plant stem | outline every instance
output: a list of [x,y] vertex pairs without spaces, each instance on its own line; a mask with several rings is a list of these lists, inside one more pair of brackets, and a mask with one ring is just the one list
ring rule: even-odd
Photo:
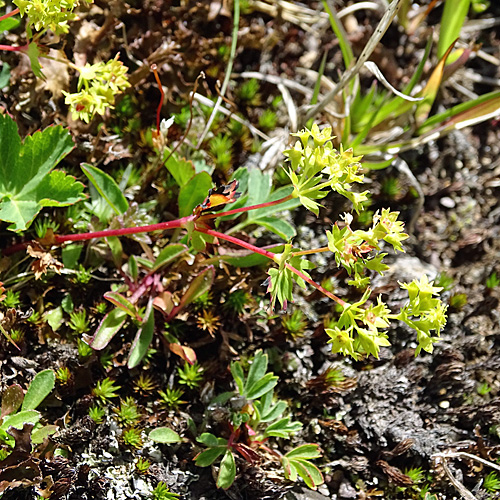
[[300,256],[318,253],[326,252],[330,251],[328,247],[322,247],[320,248],[319,248],[308,250],[293,252],[290,254],[293,256]]
[[21,51],[27,46],[16,46],[4,45],[0,45],[0,50],[6,51],[17,52]]
[[337,303],[345,308],[346,302],[327,290],[323,287],[294,267],[287,263],[285,263],[285,267],[301,278],[312,286]]
[[255,246],[240,239],[217,231],[196,226],[195,229],[196,231],[216,237],[230,242],[247,249],[253,252],[265,256],[273,261],[276,254]]
[[273,201],[259,204],[246,207],[243,207],[227,211],[210,214],[202,215],[199,220],[205,220],[227,216],[232,215],[238,213],[248,212],[249,211],[281,204],[294,198],[293,193],[283,198]]
[[[198,227],[194,227],[196,231],[206,234],[231,242],[237,245],[264,256],[274,261],[276,254],[255,246],[235,237],[230,236],[214,230]],[[342,306],[346,306],[346,302],[330,292],[310,278],[294,267],[287,263],[284,264],[288,269],[325,295],[333,300]]]
[[13,16],[19,13],[21,9],[17,8],[12,11],[1,16],[0,17],[0,21],[1,21],[8,18]]
[[330,181],[326,181],[321,184],[314,186],[313,187],[306,190],[301,191],[301,195],[305,195],[309,193],[314,191],[318,191],[326,187],[330,187],[331,185],[331,181],[329,180]]
[[55,244],[60,244],[67,241],[82,241],[97,238],[101,238],[131,234],[136,234],[145,232],[162,231],[164,230],[185,227],[187,223],[194,221],[196,217],[191,215],[176,220],[144,226],[115,229],[92,232],[59,236],[55,235]]

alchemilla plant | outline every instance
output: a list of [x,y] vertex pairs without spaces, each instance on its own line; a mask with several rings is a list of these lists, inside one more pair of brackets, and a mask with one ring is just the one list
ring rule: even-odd
[[[27,44],[19,46],[0,45],[0,50],[25,53],[29,57],[33,71],[36,76],[43,78],[42,67],[39,58],[48,57],[48,50],[40,41],[43,35],[48,31],[58,35],[63,35],[69,32],[69,22],[75,20],[76,16],[75,10],[80,6],[90,4],[93,0],[13,0],[17,8],[0,17],[0,21],[19,14],[25,19]],[[113,108],[116,96],[126,90],[130,85],[127,79],[127,68],[119,61],[117,56],[113,59],[92,64],[87,63],[84,67],[80,67],[65,59],[57,59],[79,72],[79,76],[76,93],[72,93],[62,90],[66,102],[72,113],[73,119],[80,119],[88,123],[97,114],[102,116],[108,108]],[[0,2],[1,7],[5,2]]]
[[[309,284],[337,303],[341,309],[340,316],[326,330],[333,351],[356,359],[370,354],[378,358],[381,347],[390,345],[386,333],[392,320],[402,321],[417,332],[417,353],[423,350],[431,352],[446,321],[446,307],[436,296],[442,288],[433,286],[425,276],[410,283],[400,283],[401,288],[408,291],[408,303],[397,313],[391,312],[380,296],[374,298],[370,288],[371,276],[386,272],[384,245],[402,253],[402,242],[408,238],[397,212],[384,209],[374,215],[370,229],[352,229],[353,216],[349,212],[327,232],[328,243],[326,247],[302,250],[289,241],[276,252],[258,247],[232,235],[230,229],[224,232],[214,229],[213,219],[233,219],[256,212],[272,213],[296,200],[317,215],[321,206],[318,202],[333,190],[352,202],[354,210],[360,211],[368,193],[354,191],[353,186],[364,181],[359,157],[353,157],[352,150],[338,151],[332,145],[331,129],[313,126],[294,135],[300,139],[284,153],[288,161],[285,170],[293,185],[282,190],[279,197],[272,193],[267,196],[271,201],[251,204],[255,197],[237,191],[239,184],[238,178],[245,179],[244,172],[238,170],[229,184],[209,191],[203,202],[193,205],[182,206],[182,201],[193,204],[193,200],[203,200],[206,183],[195,182],[187,198],[179,197],[179,212],[190,214],[173,221],[137,227],[129,220],[131,226],[71,235],[54,235],[43,241],[47,245],[60,245],[69,242],[136,234],[162,230],[183,229],[187,232],[189,246],[174,243],[166,247],[157,258],[146,266],[149,270],[143,278],[139,276],[136,259],[132,257],[128,267],[135,270],[130,278],[132,298],[126,298],[126,287],[119,291],[108,292],[105,296],[115,307],[103,319],[90,343],[94,349],[104,349],[130,317],[140,326],[130,354],[129,367],[136,366],[145,356],[153,338],[154,327],[153,302],[161,309],[168,324],[189,304],[209,290],[214,278],[214,268],[210,265],[195,277],[178,304],[155,300],[153,293],[145,304],[141,304],[141,295],[132,292],[150,286],[151,276],[187,253],[207,252],[207,244],[217,244],[227,241],[272,261],[276,265],[269,269],[266,283],[273,309],[279,304],[284,310],[293,298],[294,284],[304,288]],[[342,266],[351,276],[349,283],[362,292],[359,300],[349,303],[314,281],[308,272],[315,266],[305,256],[328,252],[338,266]],[[129,211],[128,203],[112,178],[95,167],[84,165],[83,170],[116,213],[125,215]],[[225,211],[213,211],[230,202],[241,206]],[[193,363],[193,356],[184,354],[185,359]],[[253,189],[247,179],[248,190]],[[256,223],[262,220],[254,215]]]

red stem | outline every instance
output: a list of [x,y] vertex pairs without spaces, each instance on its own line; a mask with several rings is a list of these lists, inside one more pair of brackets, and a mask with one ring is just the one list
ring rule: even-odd
[[274,261],[274,257],[276,254],[255,246],[240,239],[217,231],[196,226],[195,229],[196,231],[216,237],[233,243],[239,246],[247,249],[253,252],[264,256]]
[[292,194],[275,201],[239,208],[227,211],[210,214],[202,215],[199,220],[206,220],[226,216],[249,211],[261,208],[263,208],[280,204],[290,200],[294,198]]
[[3,15],[4,16],[0,16],[0,21],[1,21],[8,18],[13,16],[19,13],[21,9],[17,8],[12,11]]
[[315,288],[321,292],[325,295],[339,304],[344,307],[347,303],[323,287],[310,278],[300,271],[289,264],[285,262],[285,266],[291,271]]
[[[274,261],[275,254],[239,239],[214,230],[202,228],[197,226],[195,226],[196,231],[216,237],[230,242],[264,256]],[[287,263],[284,263],[286,267],[295,274],[325,295],[333,300],[342,306],[346,306],[346,302],[324,288],[299,270]]]
[[162,86],[161,81],[159,77],[157,69],[157,65],[153,63],[151,66],[151,69],[153,72],[161,94],[159,103],[157,109],[156,123],[157,129],[157,133],[160,134],[160,119],[161,111],[164,100],[164,92]]
[[140,233],[179,228],[184,227],[189,222],[195,220],[195,216],[191,215],[186,217],[172,221],[149,225],[100,231],[86,233],[63,235],[64,236],[55,235],[55,244],[60,244],[69,241],[82,241],[97,238],[102,238],[116,236],[120,236],[128,234],[136,234]]
[[16,52],[21,51],[27,46],[16,46],[4,45],[0,44],[0,50],[7,51]]
[[[191,215],[171,221],[150,225],[116,229],[74,234],[62,235],[54,235],[54,241],[49,242],[53,245],[59,245],[65,242],[72,241],[84,241],[99,238],[103,238],[115,236],[120,236],[130,234],[135,234],[147,232],[160,231],[184,227],[188,223],[195,220],[196,216]],[[11,246],[2,251],[3,256],[8,256],[25,249],[32,243],[31,240]]]

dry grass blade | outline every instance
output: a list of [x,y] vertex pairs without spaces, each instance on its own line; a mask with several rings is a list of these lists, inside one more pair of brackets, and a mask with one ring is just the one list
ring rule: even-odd
[[226,70],[226,74],[222,86],[221,90],[214,107],[211,115],[198,141],[196,149],[199,149],[205,138],[218,112],[228,86],[233,65],[236,53],[237,38],[238,32],[240,13],[240,5],[239,0],[234,0],[234,12],[232,40],[230,54]]
[[[231,118],[240,123],[244,125],[254,134],[260,137],[266,141],[270,139],[270,137],[255,127],[249,122],[234,114],[232,112],[221,106],[218,111],[227,116],[231,116]],[[215,104],[209,99],[201,94],[195,93],[193,98],[198,102],[206,106],[215,107]]]
[[333,100],[338,93],[344,88],[354,76],[358,74],[359,70],[368,59],[389,27],[397,13],[401,5],[401,0],[397,0],[392,2],[380,22],[355,64],[352,68],[346,70],[338,84],[316,105],[305,114],[304,123],[315,116],[320,112],[325,109],[326,105]]
[[387,89],[396,95],[408,101],[413,102],[417,102],[423,100],[423,97],[412,97],[407,95],[400,92],[390,84],[378,67],[374,62],[368,61],[363,64]]

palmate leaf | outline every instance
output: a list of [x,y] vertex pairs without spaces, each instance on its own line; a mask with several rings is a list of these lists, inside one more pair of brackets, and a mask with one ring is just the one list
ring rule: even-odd
[[86,198],[82,193],[84,186],[73,178],[60,171],[53,171],[54,167],[74,148],[73,141],[68,131],[59,126],[51,127],[27,137],[23,143],[18,133],[16,123],[8,115],[0,115],[0,220],[11,223],[8,229],[18,232],[27,229],[35,217],[42,208],[48,206],[58,207],[71,205]]
[[308,460],[318,458],[322,455],[319,450],[319,446],[315,444],[306,444],[298,447],[285,454],[281,460],[285,475],[286,478],[296,482],[298,475],[302,478],[308,487],[314,490],[318,487],[317,486],[323,483],[324,479],[318,467],[313,464]]

